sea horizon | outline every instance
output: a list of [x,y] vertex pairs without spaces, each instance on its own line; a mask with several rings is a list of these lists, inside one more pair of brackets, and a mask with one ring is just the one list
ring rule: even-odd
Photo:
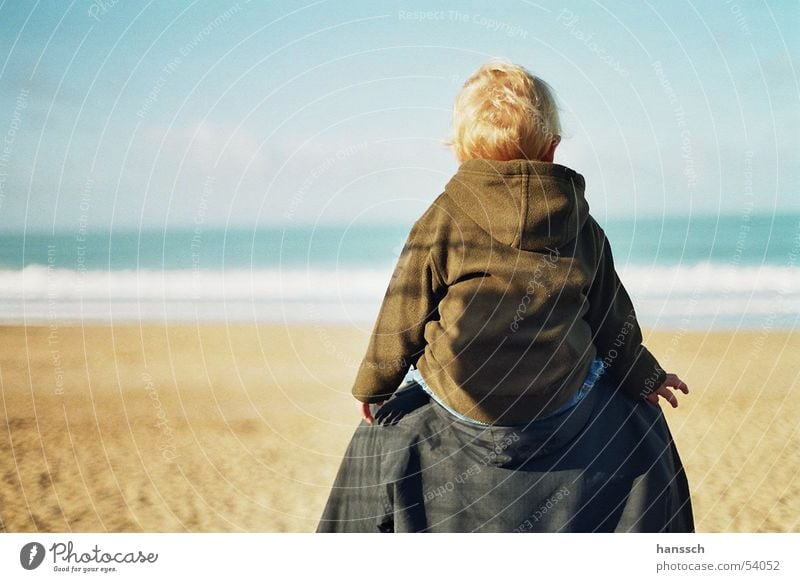
[[[200,226],[181,228],[116,229],[105,233],[80,231],[0,233],[0,322],[7,324],[87,323],[147,321],[334,323],[365,325],[373,320],[411,225],[293,225],[226,228]],[[713,329],[794,328],[800,313],[800,212],[776,215],[755,212],[732,215],[695,215],[598,219],[612,243],[616,269],[631,295],[642,325],[651,328]]]

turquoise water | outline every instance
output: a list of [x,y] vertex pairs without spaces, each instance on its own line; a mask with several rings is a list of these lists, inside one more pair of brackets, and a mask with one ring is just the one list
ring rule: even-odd
[[[76,233],[65,232],[54,234],[0,234],[0,269],[18,269],[31,265],[52,265],[59,268],[78,268],[108,270],[139,269],[163,269],[170,270],[201,269],[208,270],[262,268],[343,267],[384,267],[393,265],[411,225],[359,226],[344,228],[335,226],[241,229],[170,230],[117,231],[80,236]],[[770,215],[743,214],[735,216],[698,216],[598,220],[607,232],[618,264],[649,265],[671,265],[705,263],[725,265],[788,265],[800,244],[800,214]]]
[[[157,320],[339,322],[369,326],[375,317],[410,225],[389,226],[313,227],[234,229],[115,231],[111,233],[0,234],[0,321],[19,322]],[[795,328],[800,322],[800,214],[770,215],[713,216],[599,220],[611,239],[616,266],[644,325],[665,328]]]

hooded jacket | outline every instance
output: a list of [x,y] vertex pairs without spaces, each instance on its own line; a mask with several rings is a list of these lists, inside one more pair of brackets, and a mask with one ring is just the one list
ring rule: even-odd
[[395,268],[352,391],[357,400],[373,403],[388,399],[398,387],[411,365],[415,365],[437,396],[457,412],[482,422],[503,425],[526,423],[557,409],[582,385],[593,358],[603,359],[604,370],[627,395],[638,399],[659,387],[667,376],[654,357],[642,344],[642,334],[630,299],[615,270],[606,234],[589,213],[583,175],[556,163],[521,160],[504,161],[472,160],[464,162],[433,204],[414,225]]

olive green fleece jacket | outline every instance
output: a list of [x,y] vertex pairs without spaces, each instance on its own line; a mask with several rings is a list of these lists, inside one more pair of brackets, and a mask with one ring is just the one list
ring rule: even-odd
[[631,300],[616,274],[607,236],[591,215],[584,195],[585,179],[575,171],[560,164],[521,160],[505,161],[473,160],[463,163],[437,199],[412,228],[390,282],[352,392],[362,403],[386,400],[398,387],[410,366],[415,364],[435,394],[453,409],[479,421],[498,424],[525,423],[558,408],[582,385],[592,359],[599,356],[618,388],[638,399],[659,387],[667,375],[652,354],[642,345],[642,335]]

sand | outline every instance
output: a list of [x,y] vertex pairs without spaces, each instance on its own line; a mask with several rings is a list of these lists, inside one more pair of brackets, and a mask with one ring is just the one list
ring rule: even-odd
[[[74,327],[0,327],[0,478],[0,531],[194,531],[301,532],[314,530],[342,455],[360,417],[349,391],[370,328],[315,326],[206,326],[171,325]],[[759,532],[800,531],[799,374],[800,333],[759,330],[736,332],[647,332],[647,344],[668,370],[678,372],[693,390],[677,410],[667,410],[668,419],[686,466],[692,492],[698,531]]]

